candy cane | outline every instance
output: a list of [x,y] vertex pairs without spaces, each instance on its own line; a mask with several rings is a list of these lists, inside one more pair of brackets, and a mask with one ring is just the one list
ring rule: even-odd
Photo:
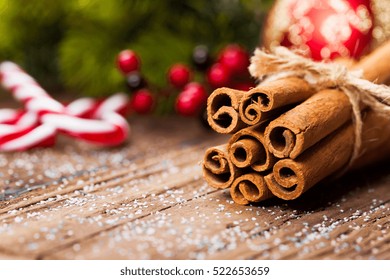
[[6,139],[8,140],[0,144],[0,151],[22,151],[37,147],[45,147],[54,145],[55,142],[56,130],[54,126],[43,124],[30,130],[21,131],[19,134],[15,133],[11,139]]
[[[65,109],[70,113],[65,115],[53,114],[46,114],[43,118],[45,123],[58,123],[57,128],[74,137],[82,139],[99,144],[112,145],[117,145],[123,142],[130,131],[127,121],[121,116],[125,114],[129,101],[127,96],[123,93],[118,93],[100,102],[85,98],[77,100],[69,104]],[[76,113],[85,115],[88,114],[89,119],[85,119],[74,117],[78,115]],[[116,127],[116,129],[112,130],[112,125]]]
[[44,147],[53,145],[55,141],[55,128],[49,125],[44,125],[38,126],[38,116],[32,112],[20,111],[9,109],[0,109],[0,151],[20,151],[29,149],[35,147]]
[[[87,98],[77,100],[65,106],[51,97],[45,90],[40,87],[38,83],[18,66],[11,62],[5,62],[0,64],[0,81],[4,87],[10,91],[16,99],[23,103],[28,112],[33,112],[39,117],[39,121],[45,127],[38,130],[39,126],[34,129],[26,130],[33,137],[21,136],[25,142],[21,141],[24,145],[22,149],[27,149],[31,145],[35,145],[42,139],[44,146],[51,141],[46,141],[50,135],[58,131],[85,141],[105,145],[116,145],[121,143],[126,139],[129,132],[129,127],[127,122],[118,112],[124,112],[128,103],[128,97],[124,94],[116,94],[105,100],[100,102]],[[15,125],[14,129],[20,133],[19,126]],[[5,149],[3,144],[0,143],[0,150]],[[39,139],[39,133],[43,133],[41,139]],[[17,141],[17,138],[11,141]]]
[[25,115],[25,111],[13,109],[8,109],[0,109],[0,124],[13,124],[17,122],[24,113]]
[[[2,109],[0,115],[0,151],[19,151],[28,149],[39,146],[48,146],[54,144],[56,131],[54,127],[48,126],[40,127],[38,117],[36,113],[9,109]],[[14,98],[24,103],[33,98],[48,97],[48,95],[36,82],[33,78],[28,75],[17,65],[11,62],[5,62],[0,64],[0,81],[3,87],[13,93]]]

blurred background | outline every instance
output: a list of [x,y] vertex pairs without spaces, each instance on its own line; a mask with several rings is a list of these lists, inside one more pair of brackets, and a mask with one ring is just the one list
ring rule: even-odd
[[126,90],[123,76],[119,72],[115,64],[116,55],[123,49],[133,49],[142,60],[142,73],[147,81],[162,88],[166,82],[166,72],[173,63],[181,62],[190,65],[192,50],[199,44],[207,45],[212,56],[229,43],[238,43],[251,52],[260,42],[260,35],[265,16],[274,1],[268,0],[199,0],[193,1],[171,0],[160,1],[146,0],[112,0],[108,1],[96,0],[0,0],[0,61],[9,60],[16,62],[35,78],[50,92],[64,92],[82,96],[106,96],[118,91]]

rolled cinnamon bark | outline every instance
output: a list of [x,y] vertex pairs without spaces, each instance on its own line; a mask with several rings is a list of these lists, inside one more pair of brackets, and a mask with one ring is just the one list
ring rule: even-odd
[[347,122],[351,120],[352,107],[348,98],[343,92],[336,90],[323,90],[314,95],[299,105],[280,116],[269,124],[265,132],[265,144],[274,155],[279,158],[289,157],[294,159],[307,149],[340,127]]
[[296,77],[290,77],[262,83],[255,88],[248,91],[243,97],[239,107],[239,113],[242,121],[249,125],[254,125],[266,120],[272,116],[272,111],[278,108],[282,108],[287,105],[299,103],[305,100],[314,94],[315,90],[303,79]]
[[357,160],[352,163],[350,169],[356,169],[390,158],[390,128],[389,130],[390,121],[387,116],[379,115],[375,112],[371,111],[367,111],[364,115],[364,120],[362,136],[362,147],[361,151]]
[[[272,121],[265,132],[265,144],[276,157],[283,158],[287,157],[294,158],[298,157],[304,151],[319,141],[344,124],[352,118],[352,106],[348,98],[342,91],[329,89],[318,92],[299,105]],[[390,75],[390,65],[384,57],[390,57],[390,44],[388,43],[373,52],[363,60],[355,64],[353,68],[363,70],[365,78],[371,80],[375,79],[379,81],[386,80]],[[362,105],[360,110],[365,109]],[[378,59],[382,56],[382,60]]]
[[233,182],[230,192],[232,199],[238,204],[245,205],[251,202],[259,202],[274,196],[268,188],[263,178],[264,177],[257,173],[249,173],[243,175],[239,177]]
[[224,87],[216,89],[208,98],[207,103],[207,110],[208,122],[213,130],[219,133],[225,134],[234,133],[242,128],[246,126],[241,120],[238,113],[239,107],[240,102],[245,92]]
[[203,176],[207,182],[210,186],[215,188],[224,189],[230,187],[236,177],[240,176],[240,172],[232,163],[228,157],[227,148],[227,144],[223,145],[212,147],[206,150],[203,163]]
[[270,169],[276,161],[276,159],[269,151],[264,145],[264,131],[267,124],[259,124],[261,125],[252,126],[241,130],[237,132],[233,135],[229,141],[228,146],[228,151],[229,157],[233,164],[238,167],[242,168],[250,167],[255,171],[261,172]]
[[[287,200],[291,200],[296,198],[316,184],[331,175],[344,170],[348,165],[351,158],[354,147],[354,126],[349,122],[306,151],[296,159],[284,159],[280,160],[274,165],[273,172],[264,178],[271,192],[278,197]],[[358,168],[389,157],[390,153],[390,129],[383,129],[389,126],[389,120],[384,117],[378,115],[372,111],[368,111],[364,114],[362,134],[362,152],[349,169]]]
[[365,57],[360,60],[358,64],[354,68],[363,70],[363,75],[365,79],[372,81],[378,84],[384,83],[386,81],[390,78],[390,68],[388,60],[390,56],[390,40],[383,44],[376,49],[371,53]]
[[345,127],[341,128],[318,143],[295,160],[291,159],[283,159],[278,161],[273,168],[273,172],[264,178],[271,192],[276,196],[285,200],[290,200],[295,199],[310,188],[323,179],[346,166],[352,154],[354,139],[354,133],[352,124]]

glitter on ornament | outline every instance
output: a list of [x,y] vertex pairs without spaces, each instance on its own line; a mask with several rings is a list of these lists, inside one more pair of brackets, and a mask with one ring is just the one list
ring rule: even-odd
[[377,1],[363,0],[341,0],[337,1],[331,0],[279,0],[274,7],[269,16],[264,34],[264,45],[269,48],[274,46],[281,45],[294,49],[301,50],[307,55],[316,60],[329,59],[333,59],[337,57],[349,57],[358,58],[369,50],[373,41],[375,41],[373,30],[376,30],[375,36],[378,37],[378,31],[375,20],[376,14],[372,7],[372,3]]

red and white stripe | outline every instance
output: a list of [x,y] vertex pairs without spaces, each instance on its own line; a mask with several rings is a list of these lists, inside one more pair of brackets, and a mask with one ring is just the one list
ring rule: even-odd
[[20,151],[29,149],[35,147],[51,146],[55,143],[56,129],[49,125],[39,125],[39,120],[37,114],[33,112],[19,112],[15,110],[7,109],[0,109],[0,151]]
[[[23,150],[38,146],[46,146],[54,143],[56,133],[60,132],[81,140],[97,144],[106,145],[117,145],[125,141],[130,131],[129,125],[123,116],[126,112],[129,100],[125,94],[119,93],[112,96],[102,101],[98,101],[91,98],[82,98],[72,102],[66,106],[55,100],[43,89],[39,85],[33,78],[26,73],[17,65],[11,62],[5,62],[0,64],[0,83],[13,94],[13,97],[24,104],[26,112],[22,113],[19,111],[7,109],[0,110],[0,151]],[[32,122],[27,126],[23,120],[23,119],[29,117]]]
[[0,124],[13,124],[15,123],[20,119],[21,115],[25,113],[24,111],[14,109],[4,108],[5,109],[0,109]]
[[33,128],[22,131],[18,134],[14,134],[13,137],[2,143],[0,141],[0,151],[22,151],[37,147],[44,147],[53,146],[55,143],[56,132],[56,128],[50,125],[43,124]]

